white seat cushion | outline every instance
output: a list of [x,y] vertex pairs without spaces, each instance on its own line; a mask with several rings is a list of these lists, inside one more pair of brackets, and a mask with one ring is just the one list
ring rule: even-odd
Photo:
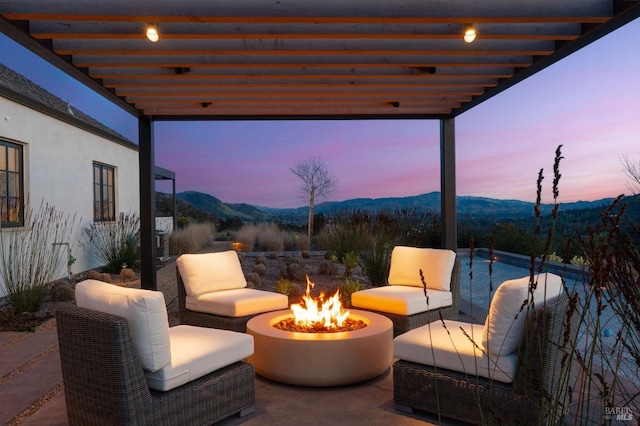
[[391,285],[368,289],[356,292],[351,295],[351,300],[354,307],[401,315],[411,315],[452,305],[452,293],[448,291],[443,291],[427,289],[427,294],[429,302],[428,305],[423,288],[408,286]]
[[202,294],[196,297],[187,296],[186,301],[186,306],[189,310],[230,317],[239,317],[288,308],[288,296],[278,293],[253,289],[243,288]]
[[[394,338],[394,356],[400,359],[421,364],[460,372],[475,376],[479,376],[507,383],[512,382],[516,372],[517,364],[517,356],[513,354],[497,357],[483,353],[481,344],[483,329],[482,325],[472,324],[449,320],[444,320],[445,328],[440,320],[439,321],[411,330]],[[463,329],[469,337],[465,336]]]
[[229,250],[230,251],[212,253],[198,254],[184,254],[179,257],[176,262],[185,287],[186,294],[189,296],[197,296],[206,293],[247,287],[247,285],[237,253],[235,251]]
[[252,335],[225,330],[179,325],[169,329],[171,345],[171,360],[170,364],[155,372],[144,372],[150,388],[162,391],[173,389],[221,368],[251,356],[254,348]]
[[388,281],[389,285],[398,285],[411,286],[423,288],[422,281],[420,277],[420,270],[422,269],[427,288],[437,290],[450,291],[450,286],[452,271],[455,263],[456,253],[450,250],[442,249],[421,248],[401,246],[395,246],[392,252],[391,259],[391,263]]
[[77,306],[123,317],[127,320],[136,348],[140,356],[143,368],[150,371],[156,371],[168,364],[170,360],[170,348],[168,319],[163,292],[121,287],[96,280],[86,280],[76,284],[75,291]]
[[483,332],[482,345],[490,353],[497,356],[509,354],[515,352],[520,342],[527,315],[532,313],[535,308],[545,303],[549,303],[559,296],[563,290],[562,277],[549,273],[533,276],[537,286],[533,294],[534,305],[524,306],[525,302],[530,299],[529,288],[530,276],[506,281],[497,288],[490,305]]

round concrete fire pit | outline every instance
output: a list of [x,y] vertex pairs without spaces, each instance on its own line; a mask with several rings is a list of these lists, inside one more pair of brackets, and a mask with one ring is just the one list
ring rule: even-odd
[[313,333],[291,332],[277,329],[273,325],[294,315],[289,310],[266,313],[252,318],[247,324],[247,333],[254,337],[254,354],[247,360],[254,365],[257,374],[275,381],[288,384],[306,386],[333,386],[357,383],[378,376],[389,368],[393,355],[393,341],[392,322],[384,316],[366,311],[350,310],[350,318],[363,321],[369,325],[359,330],[333,333]]

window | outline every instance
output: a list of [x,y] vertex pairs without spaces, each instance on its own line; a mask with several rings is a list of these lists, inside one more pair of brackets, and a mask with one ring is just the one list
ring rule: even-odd
[[115,202],[114,167],[98,163],[94,163],[94,176],[93,180],[94,196],[94,221],[115,221]]
[[23,226],[24,218],[23,208],[24,204],[23,189],[23,146],[2,140],[0,140],[0,217],[2,227],[8,227]]

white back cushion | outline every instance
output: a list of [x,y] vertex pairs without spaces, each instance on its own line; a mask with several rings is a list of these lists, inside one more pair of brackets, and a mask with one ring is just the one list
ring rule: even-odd
[[86,280],[77,284],[75,290],[77,306],[123,317],[127,320],[133,339],[144,369],[155,372],[170,363],[171,357],[168,319],[163,292],[120,287],[111,284],[95,280]]
[[452,272],[455,263],[456,253],[450,250],[443,249],[421,248],[401,246],[397,246],[392,250],[390,271],[388,281],[390,285],[403,285],[407,286],[424,287],[420,278],[420,270],[422,268],[427,288],[437,290],[450,291],[450,284]]
[[232,250],[223,252],[199,254],[183,254],[177,260],[177,265],[185,286],[185,291],[188,296],[199,296],[206,293],[247,287],[247,285],[237,253]]
[[[532,306],[522,308],[525,301],[529,300],[529,290],[530,276],[506,281],[499,286],[493,297],[485,323],[482,344],[489,353],[496,356],[504,356],[515,352],[521,339],[523,330],[528,312],[532,313]],[[561,294],[563,286],[561,277],[548,273],[534,276],[534,282],[538,283],[533,295],[534,309],[550,302]]]

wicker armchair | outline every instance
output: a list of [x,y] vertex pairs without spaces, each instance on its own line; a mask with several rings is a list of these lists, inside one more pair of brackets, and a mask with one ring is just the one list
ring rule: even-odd
[[394,398],[396,409],[409,413],[416,409],[475,424],[554,424],[567,412],[569,401],[569,379],[560,380],[567,365],[571,365],[562,349],[564,338],[574,342],[578,329],[578,315],[567,316],[569,299],[566,295],[561,295],[551,303],[538,307],[525,323],[522,343],[517,358],[517,370],[512,384],[464,373],[403,360],[396,361],[393,366]]
[[249,320],[260,314],[249,315],[238,317],[231,317],[189,310],[186,306],[186,293],[184,283],[181,274],[176,267],[177,278],[178,296],[179,318],[180,324],[222,329],[240,332],[246,332],[246,325]]
[[73,306],[61,306],[56,312],[58,336],[68,418],[70,425],[208,425],[235,414],[243,416],[254,411],[255,397],[255,373],[252,365],[242,361],[215,371],[169,391],[155,391],[148,387],[142,365],[131,335],[127,320],[118,316]]
[[[461,263],[456,257],[451,270],[451,275],[449,289],[452,301],[449,305],[436,308],[427,309],[426,301],[421,286],[414,296],[420,305],[422,305],[424,310],[408,315],[377,309],[373,306],[380,305],[384,298],[383,293],[375,296],[378,301],[366,300],[362,300],[361,296],[386,290],[390,290],[393,286],[388,286],[364,290],[357,292],[352,295],[352,303],[355,308],[368,310],[388,317],[393,323],[393,336],[395,337],[408,331],[438,320],[443,319],[457,320],[459,316],[460,278]],[[392,268],[394,267],[392,253]],[[393,272],[393,268],[390,274],[390,279]],[[421,249],[411,248],[415,250],[423,250]],[[417,275],[418,268],[415,271]]]
[[[246,325],[249,320],[257,315],[271,311],[280,310],[288,308],[288,297],[282,294],[246,288],[247,283],[244,277],[237,255],[233,250],[226,252],[182,255],[177,261],[177,280],[180,324],[222,329],[240,332],[246,332]],[[185,280],[180,269],[192,271],[197,269],[200,295],[194,298],[201,301],[202,296],[216,294],[233,293],[238,295],[226,297],[224,301],[218,300],[209,303],[205,310],[197,310],[191,309],[187,306],[188,298]],[[223,291],[215,290],[216,285],[226,287]],[[209,287],[209,292],[202,291],[202,287]],[[216,309],[220,309],[224,314],[211,311]]]

